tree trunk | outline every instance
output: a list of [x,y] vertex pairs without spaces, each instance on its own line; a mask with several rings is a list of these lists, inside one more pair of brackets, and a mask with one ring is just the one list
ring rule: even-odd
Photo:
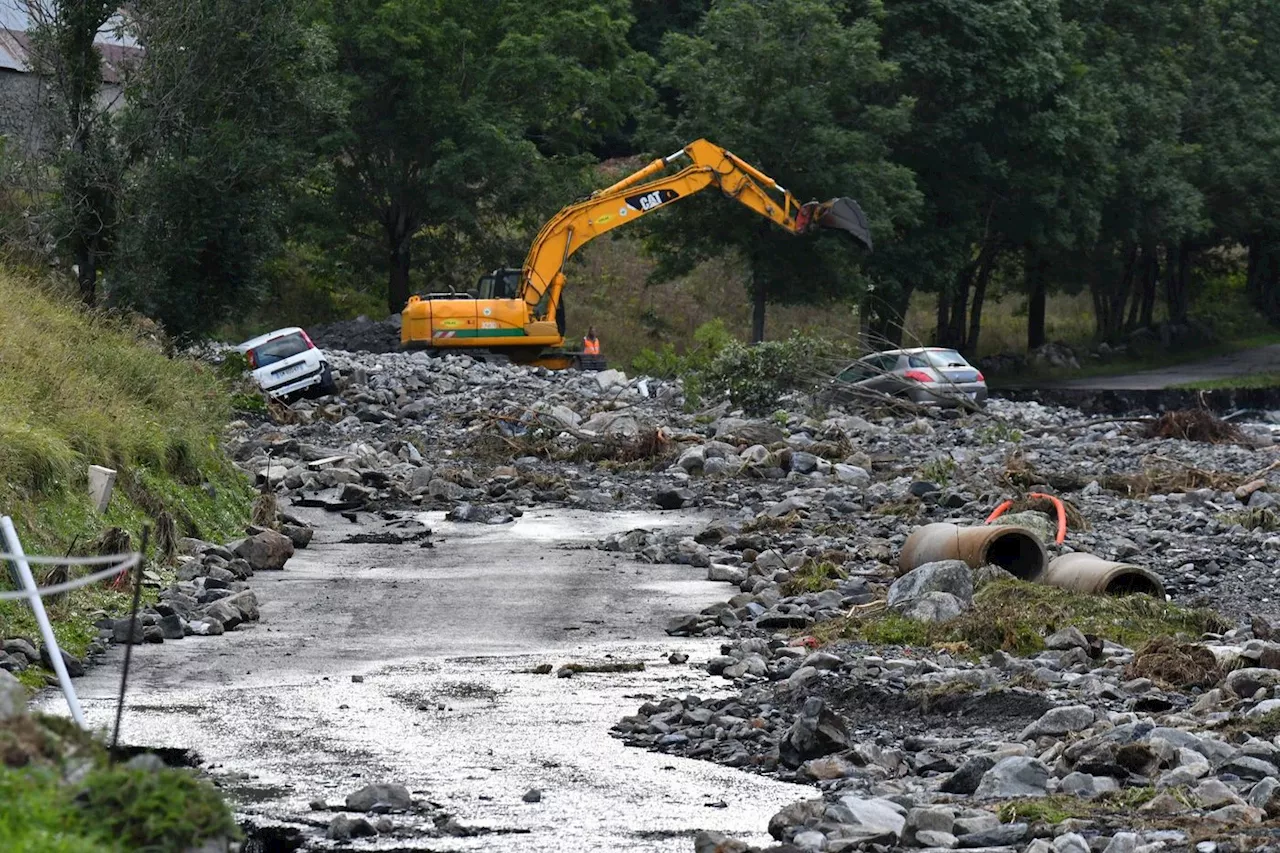
[[1171,322],[1180,324],[1186,322],[1190,305],[1190,274],[1192,253],[1190,242],[1184,239],[1175,247],[1171,245],[1167,247],[1166,262],[1166,298]]
[[1154,308],[1160,273],[1160,266],[1156,246],[1152,244],[1145,244],[1142,250],[1143,257],[1142,270],[1142,301],[1140,317],[1140,323],[1142,327],[1150,327],[1154,325]]
[[962,268],[957,275],[949,320],[947,324],[945,336],[939,345],[962,350],[965,346],[966,318],[970,290],[978,264],[976,260]]
[[404,309],[408,301],[410,288],[409,277],[411,264],[410,243],[407,238],[394,238],[390,240],[389,264],[388,307],[391,314],[398,314]]
[[757,273],[753,272],[752,276],[753,294],[752,327],[751,340],[752,344],[762,342],[765,338],[765,323],[767,299],[766,281]]
[[981,326],[981,318],[985,297],[986,290],[999,255],[999,249],[993,245],[989,248],[984,249],[974,287],[974,294],[970,313],[968,333],[965,340],[966,354],[972,357],[976,357]]
[[889,298],[874,293],[870,301],[872,309],[870,336],[867,346],[872,349],[895,348],[901,345],[904,329],[905,318],[914,289],[914,285],[903,285],[900,289],[895,289]]
[[[1144,299],[1144,277],[1129,274],[1130,267],[1126,267],[1126,275],[1129,280],[1129,286],[1123,289],[1129,294],[1129,303],[1128,318],[1124,320],[1122,328],[1127,331],[1137,328],[1141,320],[1141,309]],[[1145,253],[1142,259],[1145,260]]]
[[410,279],[412,236],[417,227],[410,219],[401,205],[393,204],[385,213],[383,224],[388,242],[389,275],[388,284],[388,308],[391,314],[399,314],[407,305],[410,294]]
[[1280,320],[1280,262],[1275,245],[1264,236],[1259,235],[1250,240],[1249,279],[1248,290],[1253,305],[1271,321]]
[[1047,283],[1043,263],[1039,255],[1032,249],[1028,248],[1025,253],[1024,264],[1025,285],[1029,294],[1028,313],[1028,352],[1033,351],[1046,344]]
[[86,306],[93,307],[96,303],[96,256],[90,241],[85,239],[83,235],[79,235],[76,251],[77,277],[80,297]]
[[1098,336],[1104,340],[1114,340],[1122,329],[1125,318],[1124,310],[1132,288],[1137,269],[1138,249],[1137,245],[1128,245],[1124,251],[1123,273],[1118,285],[1112,283],[1110,289],[1106,289],[1106,284],[1114,281],[1109,273],[1107,259],[1112,250],[1103,250],[1095,260],[1092,273],[1093,279],[1091,287],[1097,289],[1098,304],[1102,309],[1097,318]]
[[945,345],[951,310],[951,292],[949,284],[944,284],[939,291],[938,297],[934,338],[931,344],[939,346]]
[[1247,248],[1247,260],[1246,293],[1249,300],[1258,310],[1263,310],[1260,269],[1261,271],[1261,238],[1256,234],[1250,236],[1246,242]]

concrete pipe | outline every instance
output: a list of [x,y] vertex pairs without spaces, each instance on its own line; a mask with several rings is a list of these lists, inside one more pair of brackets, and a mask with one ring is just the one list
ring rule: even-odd
[[1164,600],[1165,590],[1159,577],[1149,570],[1128,564],[1107,561],[1092,554],[1077,552],[1062,555],[1052,560],[1040,582],[1052,586],[1092,594],[1123,595],[1142,593]]
[[1037,581],[1046,569],[1048,558],[1044,545],[1032,531],[1018,526],[994,526],[962,527],[948,523],[932,523],[919,528],[912,533],[904,544],[899,561],[899,575],[925,564],[945,560],[961,560],[974,569],[987,565],[997,565],[1021,580]]

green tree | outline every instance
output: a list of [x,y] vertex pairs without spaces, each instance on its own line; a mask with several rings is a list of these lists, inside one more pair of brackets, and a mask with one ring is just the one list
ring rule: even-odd
[[[1070,37],[1055,0],[887,0],[884,28],[885,53],[901,68],[901,87],[914,103],[911,132],[894,147],[894,158],[914,170],[927,202],[919,224],[903,233],[899,244],[872,261],[874,275],[891,283],[889,304],[882,311],[893,319],[901,318],[914,287],[938,293],[936,343],[975,350],[987,290],[1003,259],[1026,245],[1039,246],[1068,242],[1080,194],[1071,188],[1071,161],[1078,158],[1088,125],[1069,93],[1072,80]],[[884,335],[896,338],[896,332],[881,325]]]
[[528,239],[538,220],[562,205],[591,144],[620,127],[632,110],[648,102],[648,59],[626,42],[632,20],[626,0],[502,0],[486,4],[463,0],[354,0],[333,5],[331,27],[351,105],[349,123],[335,167],[335,207],[361,240],[381,244],[387,277],[387,304],[392,313],[401,310],[409,297],[412,271],[419,270],[433,289],[470,281],[479,269],[496,267]]
[[[878,2],[857,13],[846,3],[829,0],[777,0],[768,4],[743,0],[715,0],[694,34],[670,33],[663,40],[659,83],[677,93],[678,115],[652,135],[664,153],[704,136],[764,170],[803,201],[849,195],[856,198],[869,216],[877,241],[886,239],[901,225],[910,222],[919,200],[910,171],[888,160],[888,140],[906,129],[909,103],[888,91],[895,70],[879,54]],[[753,303],[753,341],[763,341],[767,303],[816,303],[857,298],[862,293],[859,265],[863,251],[836,234],[821,240],[799,240],[716,198],[703,196],[689,201],[654,226],[653,244],[661,247],[656,275],[663,279],[687,272],[701,260],[728,252],[741,253],[749,271],[748,293]]]
[[1059,266],[1059,272],[1083,278],[1092,294],[1098,337],[1112,340],[1137,326],[1151,326],[1163,276],[1166,301],[1173,319],[1184,320],[1189,306],[1189,283],[1194,241],[1206,238],[1211,228],[1205,205],[1204,186],[1198,177],[1195,121],[1189,124],[1198,32],[1211,30],[1195,0],[1155,3],[1092,2],[1088,0],[1063,0],[1064,16],[1081,34],[1074,61],[1081,74],[1080,100],[1104,115],[1111,132],[1094,136],[1093,141],[1105,140],[1104,166],[1110,177],[1102,194],[1097,234],[1078,256]]
[[1280,320],[1280,172],[1280,45],[1280,8],[1264,0],[1203,0],[1196,7],[1196,20],[1186,64],[1190,84],[1183,133],[1195,156],[1194,179],[1202,195],[1210,230],[1183,242],[1165,276],[1166,296],[1172,318],[1184,316],[1191,297],[1190,261],[1213,246],[1238,244],[1248,249],[1247,292],[1256,307],[1272,320]]
[[28,0],[24,8],[30,19],[32,70],[44,80],[52,103],[42,123],[54,148],[50,163],[57,178],[56,204],[51,214],[51,232],[58,245],[75,261],[80,297],[88,306],[96,303],[98,269],[114,235],[120,179],[120,161],[115,147],[110,113],[99,97],[103,79],[103,60],[96,43],[117,13],[118,4],[107,0]]
[[321,32],[305,25],[303,0],[245,5],[235,0],[139,0],[130,11],[146,54],[123,121],[131,163],[130,195],[113,297],[159,319],[173,334],[184,337],[207,332],[234,311],[253,307],[261,292],[262,265],[276,250],[286,195],[297,175],[307,167],[315,118],[325,93],[324,76],[333,55]]

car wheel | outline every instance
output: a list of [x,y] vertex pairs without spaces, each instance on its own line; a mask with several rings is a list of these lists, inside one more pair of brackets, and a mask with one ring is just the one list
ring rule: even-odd
[[322,395],[331,395],[337,392],[336,382],[333,378],[330,366],[327,363],[323,365],[321,379],[319,385],[319,389]]

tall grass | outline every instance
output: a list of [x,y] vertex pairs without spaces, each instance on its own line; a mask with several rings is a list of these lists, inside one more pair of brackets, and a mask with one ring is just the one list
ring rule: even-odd
[[37,497],[82,484],[90,463],[123,468],[146,467],[184,476],[217,458],[216,435],[230,415],[229,397],[210,369],[188,360],[170,359],[125,319],[88,314],[50,287],[11,271],[0,271],[0,474],[0,498]]
[[[709,320],[721,318],[732,335],[744,341],[750,336],[752,307],[746,287],[746,272],[740,260],[729,256],[704,262],[688,275],[664,284],[645,285],[655,262],[641,250],[639,242],[629,236],[597,240],[580,253],[581,260],[566,271],[567,336],[571,341],[581,338],[589,325],[595,325],[610,361],[625,367],[641,350],[669,343],[691,342],[694,330]],[[839,303],[825,306],[769,306],[766,313],[766,339],[781,339],[794,330],[817,332],[830,339],[854,341],[859,328],[856,307]],[[990,298],[985,306],[978,354],[1026,351],[1027,298],[1019,293]],[[1080,344],[1092,339],[1095,328],[1089,294],[1051,294],[1045,316],[1048,339]],[[934,338],[936,296],[921,292],[913,297],[905,318],[903,345],[928,345]]]
[[[601,336],[604,354],[616,365],[627,367],[641,350],[672,342],[678,348],[691,343],[694,330],[712,319],[721,318],[732,336],[746,341],[751,328],[751,304],[746,286],[747,272],[739,259],[728,257],[709,260],[684,277],[662,284],[646,285],[655,263],[635,237],[618,235],[594,241],[579,254],[566,271],[567,338],[579,340],[591,324]],[[1265,320],[1247,302],[1239,276],[1225,276],[1201,286],[1193,298],[1192,315],[1207,320],[1226,340],[1236,340],[1267,327]],[[854,342],[859,329],[856,307],[838,303],[824,306],[769,306],[766,315],[766,339],[782,339],[795,330],[820,333],[825,338]],[[1023,292],[996,288],[985,304],[976,356],[1027,350],[1028,298]],[[1094,343],[1096,330],[1091,295],[1083,291],[1076,293],[1051,293],[1047,299],[1046,334],[1048,339],[1082,347]],[[934,342],[936,295],[917,291],[905,315],[903,345],[926,345]],[[1158,299],[1153,318],[1158,322],[1167,318],[1166,306]]]

